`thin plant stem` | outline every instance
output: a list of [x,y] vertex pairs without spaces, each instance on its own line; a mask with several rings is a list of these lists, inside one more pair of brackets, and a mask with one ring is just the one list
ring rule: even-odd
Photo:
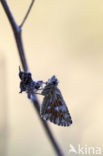
[[24,17],[22,22],[21,22],[20,26],[21,28],[24,24],[30,12],[35,0],[32,0],[32,1],[27,11],[27,12]]

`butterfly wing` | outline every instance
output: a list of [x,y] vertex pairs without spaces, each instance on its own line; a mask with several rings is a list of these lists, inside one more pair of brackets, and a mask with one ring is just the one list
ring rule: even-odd
[[56,89],[51,90],[48,95],[45,96],[43,100],[43,103],[42,104],[40,113],[42,118],[45,120],[52,122],[55,124],[62,126],[70,126],[72,124],[72,120],[70,114],[66,105],[59,89],[58,88],[54,88]]

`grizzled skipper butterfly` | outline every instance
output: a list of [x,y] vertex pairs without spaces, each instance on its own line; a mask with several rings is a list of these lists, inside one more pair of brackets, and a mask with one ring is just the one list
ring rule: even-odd
[[42,91],[41,94],[45,96],[44,97],[41,107],[40,112],[41,117],[45,120],[52,122],[55,124],[62,126],[70,126],[72,124],[72,120],[70,114],[66,105],[63,98],[61,93],[58,87],[57,87],[58,85],[58,81],[56,77],[54,76],[52,76],[48,81]]

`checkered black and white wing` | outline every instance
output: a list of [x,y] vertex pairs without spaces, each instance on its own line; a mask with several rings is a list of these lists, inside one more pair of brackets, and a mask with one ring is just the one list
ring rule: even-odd
[[57,88],[56,87],[53,91],[52,89],[50,93],[49,91],[49,94],[45,96],[44,97],[41,108],[40,112],[41,116],[43,119],[54,123],[55,124],[62,126],[70,126],[72,124],[72,120],[70,114],[66,105],[59,89]]

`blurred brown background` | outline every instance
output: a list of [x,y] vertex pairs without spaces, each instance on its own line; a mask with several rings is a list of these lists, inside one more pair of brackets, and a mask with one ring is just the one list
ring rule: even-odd
[[[61,0],[36,0],[28,19],[24,25],[23,30],[23,38],[26,55],[29,66],[35,80],[46,80],[55,74],[59,80],[59,87],[61,90],[72,117],[73,119],[73,125],[68,128],[61,127],[54,125],[51,123],[49,124],[57,140],[65,152],[66,155],[69,156],[69,144],[73,144],[76,148],[78,144],[92,146],[99,146],[103,148],[103,107],[103,0],[77,0],[72,1],[68,0],[63,1]],[[43,155],[55,156],[53,149],[38,118],[37,114],[29,100],[27,98],[25,94],[19,94],[19,88],[18,67],[20,64],[18,53],[12,31],[3,9],[0,4],[0,156],[45,156]],[[30,3],[30,1],[24,0],[13,1],[7,0],[18,24],[21,22]],[[41,102],[42,97],[39,97]]]

